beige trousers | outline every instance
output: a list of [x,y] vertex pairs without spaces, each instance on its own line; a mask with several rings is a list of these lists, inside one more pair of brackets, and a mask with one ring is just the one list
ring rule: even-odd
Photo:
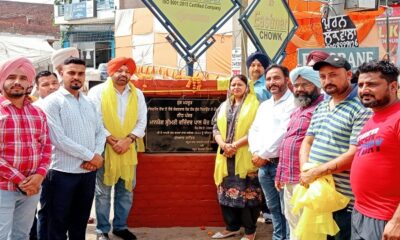
[[298,184],[285,184],[284,189],[284,213],[287,221],[289,225],[290,233],[290,240],[300,240],[295,236],[294,232],[300,218],[300,215],[297,215],[292,213],[293,205],[289,204],[292,198],[294,189]]

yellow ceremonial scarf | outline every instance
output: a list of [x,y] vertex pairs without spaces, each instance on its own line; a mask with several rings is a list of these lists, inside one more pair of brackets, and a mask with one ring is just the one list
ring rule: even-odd
[[[237,119],[235,129],[234,140],[237,140],[247,135],[251,125],[255,117],[259,103],[255,95],[253,94],[248,94],[245,99],[241,106],[239,115]],[[239,173],[239,177],[243,179],[246,178],[247,173],[256,171],[257,169],[253,164],[251,160],[253,155],[249,152],[248,145],[246,145],[239,148],[238,149],[235,156],[235,175]],[[220,154],[220,148],[218,148],[215,165],[214,174],[214,181],[217,186],[221,184],[224,177],[228,176],[227,161],[226,157]],[[223,101],[221,108],[217,117],[217,125],[223,139],[225,141],[227,133],[227,122],[226,109],[230,104],[228,98],[224,103]]]
[[[117,112],[118,107],[117,94],[110,77],[105,84],[106,85],[101,98],[101,106],[104,125],[107,130],[114,136],[117,138],[125,138],[134,128],[138,118],[138,110],[137,105],[138,103],[136,89],[132,83],[129,83],[130,91],[128,102],[126,109],[124,122],[122,124],[119,118]],[[104,174],[104,184],[110,186],[116,184],[119,178],[123,179],[125,183],[125,187],[128,191],[132,191],[132,182],[135,176],[134,165],[137,165],[137,157],[136,144],[132,144],[127,152],[121,155],[114,152],[110,144],[106,143],[105,151]]]
[[254,88],[255,81],[249,79],[249,84],[248,82],[250,93],[254,93],[252,94],[256,95],[255,92],[255,86]]

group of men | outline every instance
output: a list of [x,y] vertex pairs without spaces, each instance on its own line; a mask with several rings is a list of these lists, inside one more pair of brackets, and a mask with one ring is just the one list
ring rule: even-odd
[[[258,71],[265,75],[265,79],[260,76],[254,85],[255,91],[261,104],[248,135],[249,148],[253,156],[252,162],[259,167],[258,176],[272,217],[273,231],[272,240],[289,239],[298,239],[295,230],[300,217],[292,212],[291,200],[296,186],[300,184],[307,187],[317,179],[333,173],[336,190],[351,199],[347,207],[333,213],[333,217],[340,230],[335,236],[329,236],[328,239],[400,239],[400,188],[396,187],[400,180],[399,170],[400,159],[394,147],[400,143],[400,105],[397,95],[399,70],[394,64],[384,61],[372,61],[364,64],[358,68],[358,84],[352,84],[352,68],[346,59],[320,51],[313,51],[307,60],[308,66],[297,67],[290,72],[286,67],[268,63],[266,56],[260,53],[251,54],[247,61],[250,79],[254,73],[255,66],[259,66]],[[303,165],[309,161],[317,166],[303,171]],[[266,96],[263,98],[261,94],[266,89],[273,97]],[[265,81],[265,87],[256,84],[258,81]]]
[[[147,119],[147,111],[143,93],[129,81],[136,68],[135,62],[129,58],[115,58],[108,63],[109,80],[91,89],[87,97],[80,91],[85,81],[85,62],[79,58],[76,49],[70,48],[61,50],[53,56],[55,74],[47,71],[36,74],[32,63],[26,58],[11,59],[0,65],[0,239],[27,239],[39,199],[40,207],[38,214],[38,239],[85,239],[86,226],[95,196],[98,240],[109,239],[111,188],[115,186],[113,233],[123,239],[136,239],[135,235],[127,230],[126,222],[132,203],[137,161],[137,142],[144,136]],[[258,99],[261,103],[249,133],[248,138],[253,164],[259,168],[259,179],[272,217],[273,239],[298,239],[294,232],[300,216],[293,214],[290,200],[297,185],[309,186],[316,179],[329,174],[333,174],[336,190],[351,199],[347,207],[332,214],[340,229],[334,239],[400,239],[400,188],[396,186],[400,181],[400,159],[396,151],[400,141],[400,105],[397,95],[399,69],[391,63],[384,61],[372,61],[359,66],[358,84],[351,84],[352,74],[351,65],[342,57],[320,53],[314,58],[310,57],[310,66],[297,67],[290,72],[286,67],[270,63],[264,54],[254,53],[247,60],[251,81]],[[39,93],[39,99],[32,104],[26,94],[34,82]],[[301,168],[308,162],[318,163],[316,167],[305,170]]]
[[[67,48],[55,52],[52,57],[55,73],[47,71],[39,72],[36,76],[33,64],[27,59],[23,57],[11,59],[0,65],[0,239],[16,240],[28,238],[40,198],[40,204],[36,229],[38,239],[85,239],[87,224],[95,195],[98,239],[106,240],[111,229],[110,218],[111,188],[115,187],[114,208],[114,218],[112,224],[112,233],[123,239],[131,240],[137,237],[127,229],[127,220],[133,198],[132,191],[135,186],[137,158],[137,143],[144,135],[147,119],[147,109],[142,92],[129,82],[136,68],[135,62],[130,58],[116,58],[109,61],[108,72],[110,78],[105,82],[97,86],[86,96],[80,91],[85,82],[85,61],[80,58],[76,48]],[[32,99],[26,95],[34,83],[40,98],[31,104]]]

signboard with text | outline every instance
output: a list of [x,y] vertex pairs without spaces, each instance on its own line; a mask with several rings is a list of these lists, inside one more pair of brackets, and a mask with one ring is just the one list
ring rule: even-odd
[[236,48],[232,50],[231,67],[231,71],[232,75],[236,75],[241,74],[241,70],[242,56],[241,48]]
[[216,26],[221,27],[235,12],[239,10],[239,4],[233,0],[152,0],[145,0],[144,2],[157,18],[171,34],[171,30],[179,36],[179,38],[188,49],[194,46],[206,35],[213,35],[208,33]]
[[82,2],[69,4],[65,4],[64,9],[64,19],[67,20],[73,20],[78,19],[91,18],[96,16],[96,12],[94,7],[95,1],[84,1]]
[[326,18],[322,18],[321,21],[322,28],[325,45],[326,47],[335,48],[345,48],[358,47],[359,45],[357,37],[356,27],[350,18],[346,15],[342,15],[338,16],[330,17]]
[[219,98],[209,99],[193,99],[171,98],[149,98],[147,102],[148,110],[148,121],[146,131],[146,152],[151,153],[160,153],[164,152],[175,153],[215,153],[217,149],[217,145],[213,139],[212,131],[213,127],[211,121],[217,109],[222,102]]
[[281,62],[283,59],[284,51],[288,42],[294,34],[298,25],[292,13],[285,0],[255,0],[245,10],[239,20],[251,40],[258,50],[266,53],[273,62]]
[[[400,62],[400,58],[398,56],[398,50],[397,52],[399,39],[400,33],[399,35],[400,23],[400,19],[398,18],[394,18],[389,20],[389,26],[387,26],[387,22],[386,18],[379,18],[376,20],[376,24],[378,28],[378,32],[379,44],[382,45],[385,50],[385,52],[388,47],[390,58],[390,60],[396,63]],[[400,15],[400,13],[396,13],[396,17]]]
[[357,69],[362,63],[370,61],[379,59],[379,47],[367,47],[363,48],[298,48],[298,64],[302,66],[306,64],[306,59],[309,53],[314,50],[321,50],[329,53],[332,55],[338,55],[344,57],[351,65],[353,71]]

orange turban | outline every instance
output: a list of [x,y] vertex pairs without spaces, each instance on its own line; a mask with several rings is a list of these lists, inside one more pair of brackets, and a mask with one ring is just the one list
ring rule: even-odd
[[5,81],[10,74],[17,69],[21,69],[26,75],[29,82],[32,85],[34,77],[35,77],[35,69],[31,61],[28,59],[24,57],[20,57],[16,58],[10,59],[4,62],[0,65],[0,90],[1,92],[3,90],[3,86]]
[[120,69],[123,65],[127,66],[131,74],[133,74],[134,73],[136,69],[136,65],[133,59],[131,58],[121,57],[117,57],[119,58],[115,58],[109,61],[107,65],[107,71],[109,76],[111,76]]

